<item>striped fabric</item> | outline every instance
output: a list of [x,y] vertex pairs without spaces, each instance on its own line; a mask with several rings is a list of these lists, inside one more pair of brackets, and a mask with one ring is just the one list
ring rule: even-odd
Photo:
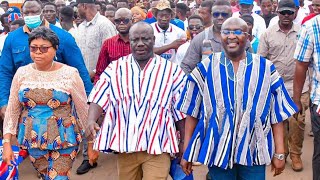
[[313,18],[305,23],[302,27],[300,32],[300,36],[297,44],[294,56],[294,58],[301,62],[309,62],[312,64],[313,72],[313,78],[311,78],[311,90],[310,97],[313,104],[315,104],[320,105],[320,50],[320,15],[318,15]]
[[176,105],[179,110],[189,115],[199,119],[191,140],[184,154],[184,159],[190,162],[200,162],[211,167],[214,165],[225,169],[233,167],[233,164],[239,164],[249,166],[270,164],[274,151],[274,145],[271,125],[277,123],[281,122],[295,113],[297,109],[285,88],[283,81],[272,63],[264,58],[254,54],[247,53],[247,58],[240,61],[237,74],[233,74],[233,66],[231,62],[225,58],[224,53],[216,53],[201,62],[188,77],[186,85],[179,100]]
[[131,54],[121,58],[117,61],[113,61],[107,68],[102,75],[89,96],[89,101],[97,104],[102,107],[106,114],[102,127],[97,136],[94,148],[101,151],[132,152],[146,151],[150,154],[175,153],[179,152],[176,134],[175,122],[184,118],[185,115],[174,109],[174,105],[178,99],[185,83],[186,77],[179,66],[156,55],[152,58],[142,70]]

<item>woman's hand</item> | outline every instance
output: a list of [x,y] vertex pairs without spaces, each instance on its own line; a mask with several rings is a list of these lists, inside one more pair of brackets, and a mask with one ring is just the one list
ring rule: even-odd
[[182,168],[182,169],[187,176],[188,176],[192,173],[193,169],[192,168],[192,162],[187,162],[186,160],[182,158],[180,162],[180,164]]
[[13,161],[15,164],[15,159],[14,154],[12,150],[11,145],[10,143],[4,143],[3,148],[3,152],[2,156],[3,162],[5,162],[7,165],[12,166],[14,165],[10,162]]

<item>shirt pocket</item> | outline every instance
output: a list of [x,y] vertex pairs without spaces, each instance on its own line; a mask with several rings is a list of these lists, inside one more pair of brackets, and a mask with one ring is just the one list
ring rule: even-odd
[[25,65],[26,51],[27,47],[26,49],[26,46],[20,46],[12,48],[12,53],[15,66],[18,67]]

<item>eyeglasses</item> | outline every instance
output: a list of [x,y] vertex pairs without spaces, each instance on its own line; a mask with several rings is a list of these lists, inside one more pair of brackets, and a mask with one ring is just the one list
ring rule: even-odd
[[241,31],[243,30],[233,30],[235,31],[231,30],[222,30],[221,33],[222,35],[229,36],[231,34],[238,36],[239,36],[243,34],[249,34],[246,32]]
[[282,10],[284,11],[280,11],[279,14],[284,15],[292,15],[296,12],[288,10]]
[[220,12],[215,12],[212,14],[214,18],[217,18],[221,16],[224,18],[226,18],[230,15],[228,13]]
[[130,20],[129,18],[124,18],[126,19],[114,19],[115,24],[121,24],[122,21],[124,23],[122,24],[127,24],[131,21]]
[[188,28],[190,30],[194,30],[194,29],[198,30],[202,28],[204,26],[198,25],[189,25]]
[[42,46],[38,47],[34,46],[30,46],[30,51],[34,53],[38,51],[38,50],[42,53],[47,53],[49,48],[54,47],[52,46]]

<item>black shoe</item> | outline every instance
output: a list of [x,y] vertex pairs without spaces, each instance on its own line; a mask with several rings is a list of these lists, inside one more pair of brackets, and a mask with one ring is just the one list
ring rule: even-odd
[[97,167],[97,163],[96,162],[91,166],[89,162],[89,160],[83,160],[82,164],[79,166],[76,172],[78,174],[83,174],[87,173],[90,169]]

